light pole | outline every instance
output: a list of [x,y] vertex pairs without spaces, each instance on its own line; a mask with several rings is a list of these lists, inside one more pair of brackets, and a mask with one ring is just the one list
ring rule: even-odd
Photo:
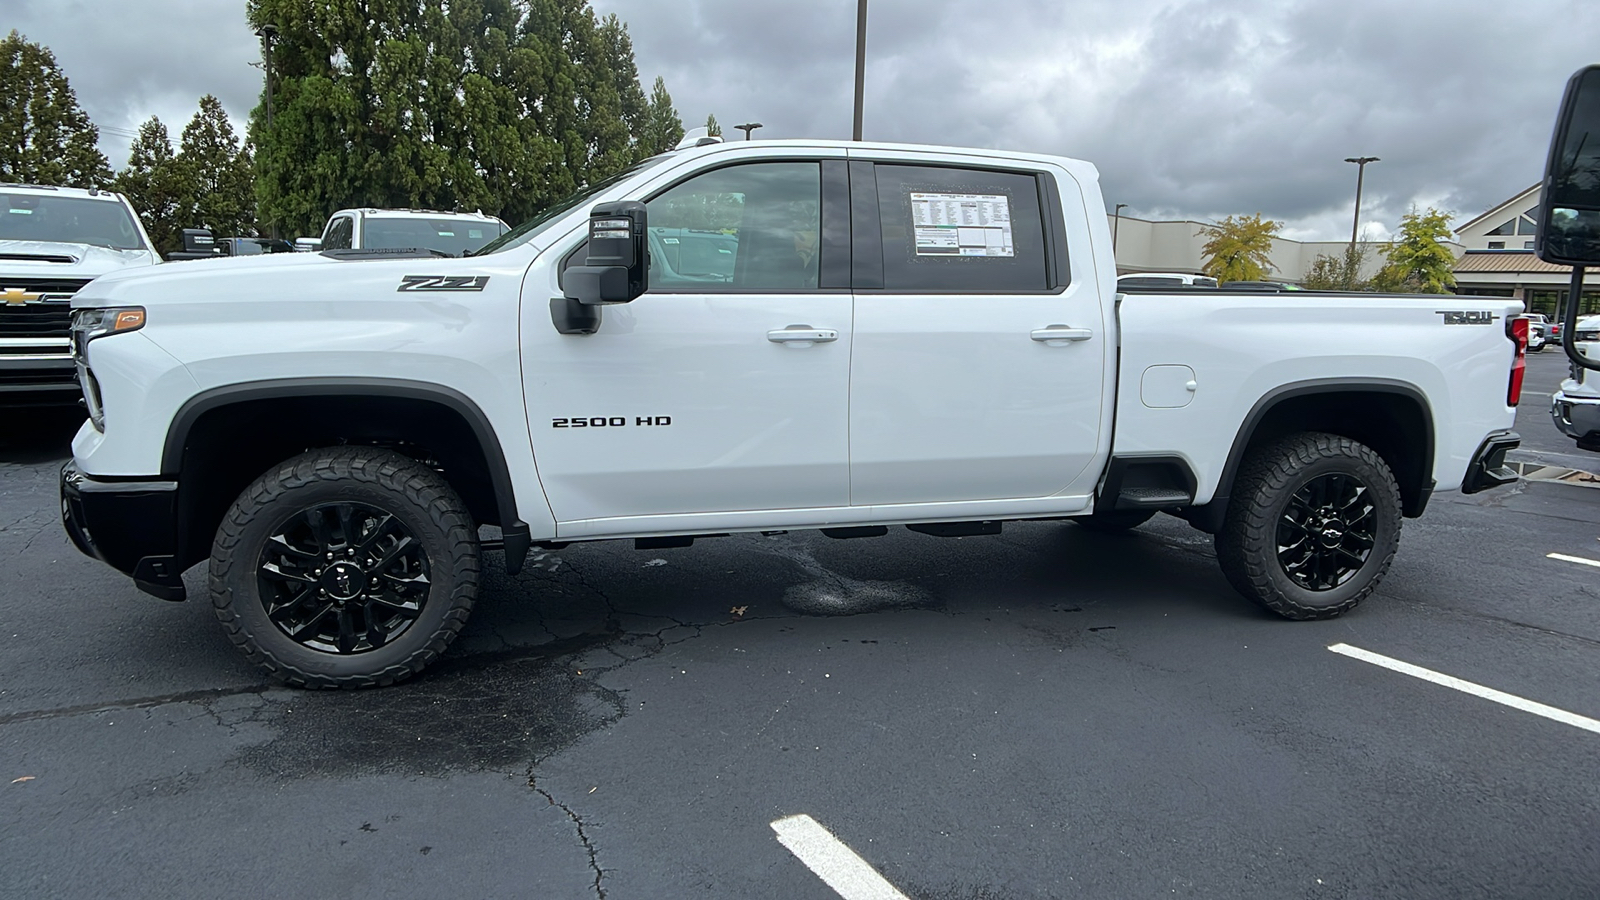
[[862,141],[865,55],[867,16],[867,0],[858,0],[854,108],[853,141]]
[[1117,243],[1117,238],[1120,222],[1120,210],[1129,206],[1129,204],[1123,203],[1117,203],[1114,208],[1113,239],[1113,246],[1114,260]]
[[1356,256],[1356,248],[1358,233],[1361,198],[1365,164],[1380,161],[1378,157],[1358,157],[1356,158],[1345,158],[1344,162],[1358,164],[1358,180],[1355,201],[1355,208],[1350,249],[1350,261],[1354,260]]
[[[261,40],[263,47],[265,79],[265,106],[267,135],[269,139],[273,131],[273,95],[274,91],[273,76],[273,46],[280,30],[274,25],[268,22],[255,32]],[[269,226],[269,237],[275,241],[279,238],[275,222]]]
[[750,140],[752,131],[763,126],[761,122],[734,125],[733,127],[744,132],[746,136],[746,140]]

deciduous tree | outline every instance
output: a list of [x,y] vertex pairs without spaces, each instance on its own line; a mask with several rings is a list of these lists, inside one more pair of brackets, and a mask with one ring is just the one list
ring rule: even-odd
[[1430,208],[1424,212],[1413,211],[1402,218],[1399,239],[1389,244],[1384,252],[1388,262],[1373,280],[1377,290],[1429,293],[1450,293],[1456,282],[1453,272],[1456,256],[1443,242],[1451,237],[1450,223],[1453,216],[1449,213]]
[[1270,255],[1273,238],[1281,227],[1279,223],[1264,218],[1259,213],[1249,216],[1230,216],[1213,225],[1203,226],[1199,233],[1209,238],[1202,248],[1204,259],[1202,270],[1219,281],[1259,281],[1271,270]]
[[97,147],[98,131],[80,106],[66,76],[47,47],[28,41],[14,30],[0,44],[0,181],[9,182],[85,187],[107,187],[113,178],[108,162]]

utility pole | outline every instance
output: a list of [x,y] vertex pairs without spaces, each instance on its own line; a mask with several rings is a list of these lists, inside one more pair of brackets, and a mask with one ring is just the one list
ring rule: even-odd
[[[265,69],[265,105],[266,127],[269,138],[273,131],[273,98],[274,90],[273,47],[280,30],[274,25],[268,22],[255,32],[262,41]],[[275,241],[279,238],[276,222],[269,225],[269,238]]]
[[763,127],[762,123],[756,122],[752,123],[740,124],[733,127],[744,132],[746,136],[747,141],[751,139],[751,133],[756,129]]
[[866,33],[867,21],[867,0],[858,0],[854,108],[853,141],[862,141]]
[[1114,259],[1117,243],[1117,238],[1120,222],[1120,210],[1129,206],[1129,204],[1123,203],[1117,203],[1114,208],[1113,239],[1113,247]]
[[1355,199],[1355,208],[1349,259],[1353,261],[1356,257],[1356,247],[1358,235],[1361,199],[1365,164],[1380,161],[1378,157],[1359,157],[1357,158],[1345,158],[1344,162],[1358,164],[1358,180]]

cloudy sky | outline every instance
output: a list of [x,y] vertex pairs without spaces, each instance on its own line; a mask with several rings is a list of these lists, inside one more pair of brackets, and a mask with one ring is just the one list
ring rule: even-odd
[[[870,0],[865,135],[869,139],[1010,148],[1080,157],[1098,164],[1107,203],[1127,203],[1132,216],[1207,220],[1254,211],[1286,223],[1289,238],[1338,240],[1348,236],[1356,175],[1348,156],[1380,156],[1367,170],[1363,235],[1382,239],[1412,205],[1448,208],[1462,223],[1537,181],[1561,87],[1572,70],[1600,59],[1600,4],[1592,0]],[[759,137],[850,137],[856,3],[846,0],[591,0],[599,12],[616,12],[630,26],[642,79],[663,75],[687,126],[713,112],[724,125],[762,121]],[[241,0],[2,0],[3,22],[53,49],[102,135],[102,147],[115,165],[123,164],[134,128],[158,114],[176,136],[202,93],[215,93],[241,122],[260,93],[259,46],[244,24]]]

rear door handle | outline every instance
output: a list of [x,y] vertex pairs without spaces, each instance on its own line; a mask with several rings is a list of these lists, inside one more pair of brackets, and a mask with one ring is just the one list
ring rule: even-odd
[[781,329],[767,332],[767,340],[777,343],[799,343],[808,344],[832,342],[838,340],[838,330],[813,328],[811,325],[791,325]]
[[1075,328],[1057,324],[1053,324],[1044,328],[1033,330],[1030,334],[1032,340],[1053,345],[1063,345],[1067,342],[1079,342],[1091,339],[1093,335],[1092,330],[1084,328]]

